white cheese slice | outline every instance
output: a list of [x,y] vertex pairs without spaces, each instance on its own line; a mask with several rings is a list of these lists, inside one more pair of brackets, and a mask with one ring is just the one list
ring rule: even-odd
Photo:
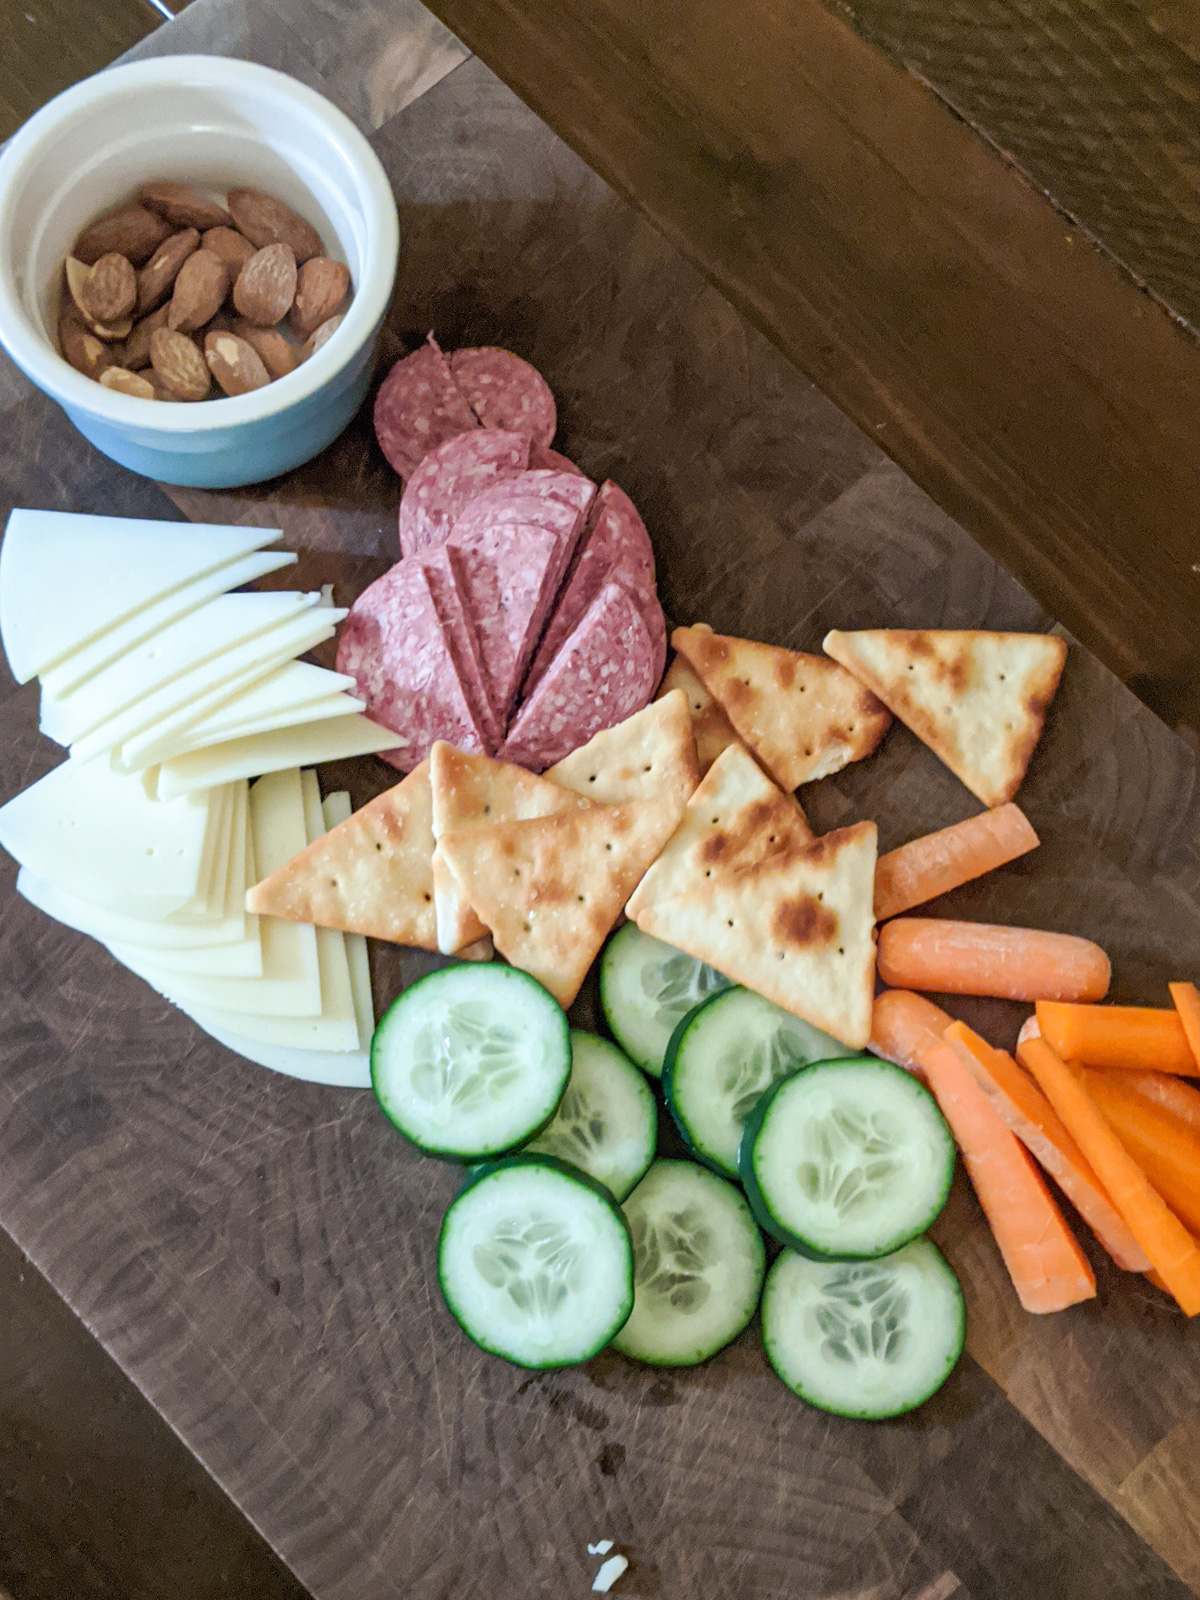
[[274,731],[328,720],[333,717],[348,716],[365,711],[365,701],[340,692],[313,701],[306,705],[284,708],[241,723],[230,721],[219,729],[211,728],[209,719],[187,731],[179,747],[161,758],[165,760],[211,746]]
[[392,749],[405,742],[394,732],[358,714],[293,728],[285,728],[193,752],[162,763],[156,790],[162,802],[240,777],[270,772],[300,764],[314,764]]
[[[83,759],[121,745],[123,764],[131,765],[130,741],[152,729],[165,728],[169,719],[186,710],[204,715],[221,702],[226,686],[239,682],[243,685],[331,637],[343,613],[314,606],[150,694],[118,716],[101,725],[72,747],[74,755]],[[143,747],[137,766],[153,764],[154,758]]]
[[277,530],[101,517],[59,512],[15,509],[9,517],[0,554],[0,633],[13,675],[20,684],[26,682],[145,607],[199,577],[281,538]]
[[40,675],[41,688],[51,698],[61,698],[126,652],[213,598],[237,589],[263,576],[297,562],[297,555],[284,551],[265,551],[247,555],[197,579],[146,607],[102,634],[89,644],[72,653],[57,666]]
[[43,733],[61,743],[70,745],[146,697],[317,604],[320,592],[268,591],[218,596],[147,638],[58,700],[43,689],[40,723]]
[[360,1050],[342,1052],[300,1048],[263,1039],[255,1039],[227,1028],[211,1015],[186,1007],[181,1007],[203,1030],[231,1052],[252,1062],[295,1079],[330,1087],[370,1089],[371,1081],[370,1053]]
[[82,900],[133,916],[162,917],[193,902],[203,885],[202,873],[211,794],[206,790],[166,804],[148,799],[139,779],[113,773],[106,762],[65,762],[0,808],[0,844],[28,871]]
[[364,709],[364,703],[344,691],[354,686],[354,679],[307,662],[291,660],[222,702],[214,711],[180,730],[171,748],[164,748],[165,738],[155,748],[160,760],[235,738]]
[[[369,1053],[375,1027],[375,1017],[367,941],[362,934],[343,934],[349,966],[361,1049]],[[352,813],[350,797],[347,791],[335,791],[323,800],[322,808],[327,832],[348,819]]]
[[209,821],[197,894],[182,913],[212,919],[222,911],[225,903],[234,802],[234,785],[214,789],[210,797]]

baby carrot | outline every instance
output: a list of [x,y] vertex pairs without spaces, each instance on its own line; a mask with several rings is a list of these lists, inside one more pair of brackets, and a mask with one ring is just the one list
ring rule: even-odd
[[1123,1086],[1117,1074],[1102,1074],[1095,1069],[1085,1069],[1084,1081],[1086,1088],[1132,1158],[1138,1163],[1149,1181],[1189,1230],[1200,1234],[1200,1138],[1175,1119],[1146,1102],[1140,1095]]
[[887,922],[879,931],[877,959],[879,975],[889,986],[922,991],[990,996],[1019,1000],[1095,1000],[1105,995],[1110,978],[1110,963],[1102,948],[1083,938],[1038,930],[947,920],[906,917]]
[[921,1049],[941,1041],[945,1028],[954,1020],[932,1002],[919,995],[903,990],[885,990],[876,996],[873,1006],[871,1036],[867,1046],[872,1052],[923,1077],[919,1059]]
[[1098,1075],[1118,1082],[1131,1093],[1137,1094],[1142,1100],[1162,1111],[1200,1137],[1200,1091],[1173,1075],[1138,1069],[1097,1069]]
[[935,832],[915,839],[878,858],[875,880],[875,917],[881,922],[944,894],[1007,863],[1038,846],[1039,838],[1019,807],[1011,802]]
[[1021,1063],[1032,1073],[1083,1152],[1133,1234],[1187,1316],[1200,1314],[1200,1249],[1183,1224],[1149,1182],[1141,1168],[1125,1148],[1086,1087],[1043,1038],[1030,1039],[1018,1049]]
[[1006,1125],[950,1045],[944,1041],[923,1050],[920,1058],[929,1084],[962,1152],[964,1163],[1024,1309],[1039,1314],[1059,1310],[1095,1295],[1095,1276],[1028,1152]]
[[1200,993],[1191,982],[1174,982],[1169,984],[1169,990],[1191,1051],[1195,1059],[1200,1063]]
[[1063,997],[1039,999],[1036,1009],[1040,1034],[1060,1058],[1096,1067],[1139,1068],[1185,1075],[1200,1075],[1200,1068],[1191,1050],[1180,1018],[1173,1009],[1124,1006],[1104,1006],[1061,1003]]

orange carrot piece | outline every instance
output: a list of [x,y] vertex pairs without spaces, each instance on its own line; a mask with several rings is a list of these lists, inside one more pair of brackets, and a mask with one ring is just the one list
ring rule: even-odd
[[1118,1082],[1131,1093],[1136,1093],[1142,1100],[1166,1113],[1200,1137],[1200,1091],[1175,1076],[1158,1072],[1127,1068],[1117,1069],[1095,1068],[1098,1075]]
[[875,914],[877,921],[885,921],[998,868],[1039,846],[1040,840],[1019,806],[1010,802],[935,832],[918,838],[878,858],[875,880]]
[[1096,1000],[1106,993],[1110,978],[1110,963],[1104,951],[1090,941],[1073,936],[1030,929],[936,919],[905,917],[886,923],[879,931],[877,966],[883,981],[891,987],[943,993],[969,994],[1030,1001],[1050,999]]
[[1038,1314],[1059,1310],[1095,1295],[1095,1280],[1090,1266],[1028,1152],[1009,1129],[950,1044],[944,1041],[923,1050],[920,1057],[928,1082],[962,1152],[965,1165],[1023,1307]]
[[1145,1174],[1146,1178],[1192,1233],[1200,1233],[1200,1138],[1174,1119],[1122,1086],[1115,1075],[1102,1075],[1094,1069],[1085,1069],[1084,1085],[1125,1148]]
[[923,1069],[920,1064],[920,1051],[927,1046],[941,1042],[945,1029],[954,1020],[932,1002],[919,995],[903,990],[885,990],[876,997],[873,1005],[871,1034],[868,1047],[874,1053],[923,1078]]
[[1194,1060],[1200,1065],[1200,993],[1191,982],[1171,982],[1168,987]]
[[1040,1034],[1061,1059],[1078,1061],[1092,1067],[1136,1068],[1197,1076],[1200,1072],[1177,1012],[1168,1008],[1068,1004],[1044,999],[1035,1006]]
[[1200,1314],[1200,1247],[1157,1192],[1116,1134],[1084,1084],[1043,1039],[1029,1039],[1018,1051],[1021,1063],[1032,1073],[1094,1169],[1127,1225],[1187,1316]]
[[958,1053],[973,1077],[1005,1122],[1058,1185],[1117,1264],[1128,1271],[1144,1272],[1150,1267],[1149,1260],[1121,1218],[1077,1144],[1040,1089],[1007,1052],[996,1049],[961,1022],[953,1022],[944,1032],[945,1039]]

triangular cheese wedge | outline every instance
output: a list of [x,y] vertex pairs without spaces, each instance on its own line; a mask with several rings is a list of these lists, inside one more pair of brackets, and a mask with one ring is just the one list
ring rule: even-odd
[[699,776],[703,777],[726,746],[737,741],[737,734],[725,713],[705,688],[683,656],[675,655],[666,673],[656,699],[662,699],[676,690],[682,690],[686,697],[695,742]]
[[[430,759],[433,837],[437,842],[445,832],[545,816],[561,810],[578,810],[592,803],[520,767],[438,741],[432,748]],[[487,933],[487,928],[472,909],[470,899],[438,847],[434,851],[432,871],[436,911],[438,948],[445,954],[457,954]]]
[[676,794],[681,804],[688,800],[699,782],[695,744],[686,696],[679,690],[661,698],[615,726],[596,733],[592,739],[544,773],[546,779],[601,803],[623,803],[660,794]]
[[874,980],[873,889],[877,842],[874,823],[860,823],[814,840],[798,827],[794,810],[738,746],[724,751],[689,803],[683,823],[628,902],[627,912],[642,930],[698,958],[853,1047],[861,1048],[869,1038]]
[[894,712],[988,808],[1010,801],[1017,792],[1042,731],[1047,709],[1056,691],[1068,651],[1064,640],[1055,636],[963,630],[870,630],[848,633],[833,631],[824,640],[824,650],[847,668]]
[[706,624],[674,630],[671,641],[724,711],[732,725],[770,775],[785,790],[834,773],[874,752],[892,720],[886,708],[850,674],[825,658],[749,640],[715,634]]
[[480,915],[491,929],[497,950],[511,963],[537,978],[565,1006],[569,1006],[632,890],[676,828],[683,809],[678,800],[670,795],[616,806],[590,806],[538,818],[443,834],[438,844]]
[[437,951],[431,860],[434,847],[429,763],[426,759],[399,784],[380,795],[247,892],[246,910]]

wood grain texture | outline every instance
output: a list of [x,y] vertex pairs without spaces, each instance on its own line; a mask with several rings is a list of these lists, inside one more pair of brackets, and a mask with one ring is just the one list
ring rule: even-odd
[[1196,642],[1200,608],[1194,529],[1200,470],[1192,444],[1200,424],[1200,352],[1194,342],[932,94],[814,0],[752,0],[738,7],[701,0],[683,12],[664,0],[436,0],[434,10],[595,168],[645,213],[928,492],[1011,569],[1114,670],[1171,717],[1200,721]]
[[98,71],[161,24],[164,16],[149,0],[95,0],[86,7],[86,26],[81,26],[81,12],[76,0],[0,0],[0,141],[8,138],[18,126],[47,100],[80,79]]
[[[526,1375],[470,1347],[441,1305],[433,1272],[437,1226],[458,1179],[405,1146],[364,1094],[297,1085],[228,1056],[95,947],[15,900],[11,863],[0,864],[0,1218],[318,1600],[468,1600],[588,1592],[587,1541],[611,1536],[633,1561],[621,1592],[637,1597],[779,1600],[818,1594],[877,1600],[1092,1600],[1097,1593],[1174,1600],[1191,1592],[1200,1486],[1185,1468],[1197,1410],[1198,1339],[1158,1294],[1097,1261],[1101,1298],[1044,1324],[1020,1313],[972,1196],[959,1182],[938,1235],[968,1288],[971,1357],[918,1415],[875,1428],[808,1410],[769,1373],[754,1329],[702,1370],[654,1373],[607,1355],[570,1372]],[[594,476],[614,475],[645,510],[672,615],[809,649],[834,624],[1045,626],[1047,613],[480,64],[466,63],[375,135],[400,201],[405,255],[385,342],[390,357],[435,329],[446,344],[502,341],[539,365],[560,397],[562,447]],[[964,915],[1028,921],[1101,938],[1114,956],[1118,998],[1158,1000],[1167,972],[1200,968],[1200,801],[1194,756],[1095,660],[1076,647],[1021,800],[1045,841],[1041,850],[947,900]],[[280,524],[309,576],[334,578],[346,596],[395,558],[398,486],[378,457],[364,416],[321,461],[257,492],[170,492],[186,516]],[[18,445],[0,458],[0,500],[157,514],[164,492],[104,466],[46,401],[17,391],[2,420]],[[816,826],[877,816],[884,848],[976,809],[963,788],[901,728],[873,758],[804,794]],[[0,679],[0,801],[59,757],[36,733],[36,690]],[[430,959],[376,946],[373,975],[380,1004]],[[1019,1008],[969,1001],[953,1007],[1001,1041],[1015,1034]],[[325,773],[363,800],[390,779],[369,759]],[[585,989],[576,1017],[595,1023],[594,991]]]

